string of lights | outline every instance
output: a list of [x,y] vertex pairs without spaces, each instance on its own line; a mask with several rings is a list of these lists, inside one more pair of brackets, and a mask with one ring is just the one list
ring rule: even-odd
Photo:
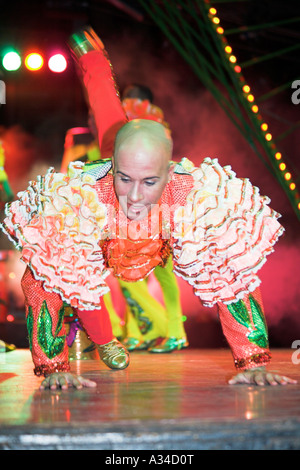
[[[244,77],[243,68],[259,63],[300,47],[298,44],[250,61],[240,63],[226,37],[226,31],[223,27],[217,11],[210,0],[185,1],[179,0],[171,3],[165,0],[159,3],[154,0],[149,1],[139,0],[140,3],[152,19],[156,23],[194,71],[204,85],[212,94],[268,169],[277,179],[287,196],[299,220],[300,220],[300,194],[297,185],[297,179],[275,142],[280,137],[275,138],[271,132],[270,126],[263,117],[250,85]],[[286,86],[277,88],[283,90]],[[287,19],[279,23],[286,23]],[[248,27],[243,27],[244,32]]]
[[15,50],[3,50],[2,53],[2,66],[5,71],[10,72],[14,72],[19,70],[23,66],[28,70],[33,72],[38,71],[47,67],[51,72],[56,73],[60,73],[64,72],[67,68],[68,64],[67,59],[64,54],[60,53],[51,54],[48,58],[45,54],[34,51],[23,55],[19,52]]
[[285,189],[289,190],[288,195],[294,206],[300,212],[300,197],[299,190],[293,178],[292,172],[288,168],[281,153],[275,143],[267,122],[263,119],[258,106],[255,101],[255,98],[248,83],[247,83],[242,72],[242,68],[237,62],[237,58],[234,54],[232,48],[229,44],[224,31],[220,24],[221,23],[220,19],[217,15],[217,10],[213,7],[208,7],[208,16],[217,33],[221,39],[222,47],[228,60],[231,69],[237,74],[239,83],[245,99],[249,106],[249,109],[255,117],[257,126],[266,142],[269,143],[267,150],[268,153],[270,153],[272,158],[271,163],[279,180]]

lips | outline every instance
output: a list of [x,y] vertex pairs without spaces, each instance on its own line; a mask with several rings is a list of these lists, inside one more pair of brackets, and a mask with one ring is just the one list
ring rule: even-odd
[[143,206],[138,206],[130,205],[129,203],[128,208],[130,210],[136,212],[141,212],[144,208],[145,210],[145,208],[144,204]]
[[129,218],[131,219],[138,220],[143,218],[146,217],[147,213],[148,213],[147,206],[143,205],[138,205],[140,206],[127,204],[127,213]]

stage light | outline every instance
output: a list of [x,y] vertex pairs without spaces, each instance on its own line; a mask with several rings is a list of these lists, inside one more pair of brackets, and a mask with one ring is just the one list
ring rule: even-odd
[[13,322],[15,319],[13,315],[9,314],[8,316],[7,314],[6,320],[9,322]]
[[275,157],[278,161],[279,160],[282,158],[282,154],[280,152],[276,152]]
[[43,65],[44,61],[42,56],[38,53],[31,53],[27,55],[25,59],[25,65],[28,70],[32,71],[36,71],[41,69]]
[[251,94],[250,93],[247,97],[247,98],[249,102],[253,102],[254,100],[254,96]]
[[261,126],[261,128],[264,132],[265,131],[268,129],[268,124],[267,123],[263,123]]
[[243,90],[245,93],[249,93],[250,92],[250,88],[249,85],[245,85],[243,86]]
[[224,33],[224,29],[222,27],[218,27],[216,31],[217,31],[218,34],[223,34]]
[[20,55],[16,52],[14,51],[10,51],[5,54],[2,61],[2,64],[5,70],[10,71],[14,71],[19,69],[21,65],[21,59]]
[[287,181],[291,179],[291,173],[288,172],[284,174],[286,175],[284,176]]
[[231,54],[232,50],[231,46],[227,45],[225,48],[225,52],[229,54],[230,52]]
[[233,55],[232,54],[229,58],[229,60],[231,63],[235,63],[237,60],[235,56]]
[[253,105],[252,107],[252,111],[255,113],[259,112],[258,111],[258,106],[257,105]]
[[272,134],[268,133],[265,135],[265,139],[268,141],[271,141],[272,139]]
[[286,168],[286,164],[284,163],[280,163],[279,167],[281,171],[284,171]]
[[220,19],[218,17],[214,17],[212,21],[216,24],[219,24],[220,23]]
[[295,183],[291,183],[290,186],[289,186],[292,191],[295,190],[296,186],[296,184]]
[[234,69],[236,73],[240,73],[241,71],[241,67],[238,65],[237,64],[234,68]]
[[217,10],[213,7],[212,6],[209,10],[209,12],[213,15],[215,15],[217,12]]
[[48,66],[51,71],[56,73],[60,73],[66,70],[67,66],[67,62],[65,58],[62,54],[56,54],[51,57],[50,58],[48,62]]

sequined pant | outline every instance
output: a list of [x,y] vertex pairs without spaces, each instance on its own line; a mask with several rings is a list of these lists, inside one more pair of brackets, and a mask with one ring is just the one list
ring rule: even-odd
[[[66,340],[66,333],[63,320],[64,316],[64,305],[60,295],[54,292],[47,292],[43,287],[41,281],[35,279],[31,270],[27,267],[23,276],[21,283],[25,298],[25,308],[27,323],[29,343],[35,368],[33,372],[37,375],[48,375],[54,372],[70,370],[68,358],[68,348]],[[83,310],[76,310],[76,313],[80,320],[83,327],[92,341],[97,344],[105,344],[112,340],[113,336],[111,324],[108,312],[102,299],[100,299],[101,310],[95,310],[91,311]]]

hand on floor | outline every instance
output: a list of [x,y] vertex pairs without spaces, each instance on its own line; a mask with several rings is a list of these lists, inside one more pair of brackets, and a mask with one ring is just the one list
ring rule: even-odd
[[44,379],[40,387],[40,391],[48,388],[52,390],[60,389],[60,388],[64,390],[70,387],[74,387],[77,389],[81,389],[85,387],[91,388],[96,386],[96,383],[92,381],[79,376],[74,375],[70,373],[60,372],[57,373],[53,373]]
[[266,370],[265,367],[256,367],[258,368],[249,369],[239,373],[231,378],[228,383],[231,385],[242,384],[246,384],[262,386],[267,385],[273,385],[271,386],[280,385],[295,384],[298,382],[285,376],[282,376],[274,372]]

